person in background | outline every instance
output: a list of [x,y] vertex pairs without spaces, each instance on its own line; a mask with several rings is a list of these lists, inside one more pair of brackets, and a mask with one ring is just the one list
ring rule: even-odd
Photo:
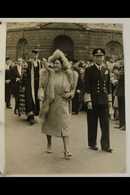
[[18,101],[17,106],[18,114],[19,116],[23,115],[27,115],[27,109],[26,111],[27,105],[27,98],[28,98],[26,94],[27,94],[26,87],[27,83],[28,85],[27,80],[27,67],[28,67],[27,63],[23,60],[22,59],[21,72],[18,91],[17,99],[18,97],[17,103]]
[[117,90],[119,75],[119,67],[118,66],[114,66],[112,71],[111,76],[112,90],[112,104],[114,112],[113,114],[113,118],[115,121],[118,120],[119,115],[118,110],[118,99],[116,94]]
[[74,98],[72,100],[72,112],[76,114],[78,114],[82,109],[83,111],[84,100],[83,102],[84,92],[84,81],[85,83],[84,79],[86,67],[86,65],[84,61],[79,61],[77,69],[78,71],[78,76],[79,74],[78,79],[78,81],[75,94]]
[[11,71],[12,77],[12,84],[13,92],[15,99],[15,104],[14,113],[17,114],[18,114],[18,102],[19,88],[21,78],[22,72],[23,59],[22,58],[18,58],[18,59],[15,63],[15,67],[14,65]]
[[11,109],[12,108],[11,105],[11,100],[12,86],[12,81],[11,66],[12,62],[9,57],[6,57],[6,61],[5,74],[5,96],[6,108]]
[[33,125],[35,122],[35,116],[37,116],[38,118],[40,107],[40,103],[38,97],[39,83],[39,79],[40,71],[42,67],[41,61],[39,59],[39,50],[37,49],[33,49],[32,52],[32,58],[26,63],[28,64],[27,77],[26,93],[27,99],[27,114],[28,118],[27,120],[29,121],[30,125]]
[[124,72],[124,68],[123,59],[120,63],[119,79],[118,80],[117,90],[116,94],[118,98],[118,102],[119,116],[119,126],[120,130],[124,130],[126,129],[125,120],[125,81]]

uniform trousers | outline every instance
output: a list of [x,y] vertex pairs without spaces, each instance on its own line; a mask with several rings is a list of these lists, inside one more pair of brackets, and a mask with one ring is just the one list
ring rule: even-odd
[[88,145],[92,147],[97,145],[97,135],[98,119],[99,119],[101,131],[101,148],[104,149],[104,150],[109,148],[110,147],[109,134],[109,114],[108,105],[94,105],[92,110],[87,110],[87,116],[88,132]]

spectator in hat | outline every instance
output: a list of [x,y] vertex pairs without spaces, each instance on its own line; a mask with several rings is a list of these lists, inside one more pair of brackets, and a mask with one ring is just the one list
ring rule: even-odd
[[112,152],[112,150],[110,147],[109,123],[109,108],[112,104],[112,100],[110,86],[110,74],[108,69],[102,65],[104,61],[105,53],[105,52],[102,48],[98,48],[93,50],[93,53],[94,65],[86,69],[85,80],[85,93],[84,100],[87,107],[87,114],[88,134],[88,144],[90,149],[94,150],[98,150],[97,143],[97,131],[98,119],[99,119],[101,130],[101,150],[107,152]]

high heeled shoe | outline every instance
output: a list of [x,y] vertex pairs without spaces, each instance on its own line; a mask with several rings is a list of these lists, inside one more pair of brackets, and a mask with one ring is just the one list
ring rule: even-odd
[[46,153],[52,153],[52,148],[51,147],[47,147]]
[[66,160],[70,160],[72,156],[72,153],[68,152],[64,152],[64,157]]

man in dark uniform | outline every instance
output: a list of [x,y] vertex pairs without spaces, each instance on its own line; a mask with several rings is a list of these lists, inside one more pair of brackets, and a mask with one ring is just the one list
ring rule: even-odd
[[9,57],[6,57],[6,61],[5,76],[5,97],[6,107],[9,109],[13,108],[11,106],[11,101],[10,103],[11,99],[11,94],[12,90],[11,92],[12,87],[11,83],[12,84],[11,68],[11,61]]
[[39,51],[37,49],[33,49],[35,50],[32,50],[32,59],[27,62],[28,66],[27,77],[27,83],[25,92],[27,97],[26,100],[28,121],[31,123],[29,124],[34,124],[34,116],[38,116],[39,114],[40,106],[38,97],[39,81],[39,75],[41,67],[41,63],[39,59],[38,60],[39,55]]
[[109,132],[109,107],[112,103],[111,104],[112,98],[111,99],[110,80],[110,76],[109,71],[106,67],[102,65],[104,60],[105,52],[103,49],[99,48],[93,51],[94,63],[95,61],[94,65],[86,69],[85,78],[85,93],[84,100],[87,105],[87,112],[88,132],[88,144],[90,148],[94,150],[98,150],[96,142],[97,138],[97,133],[98,119],[99,119],[101,130],[101,147],[102,151],[111,152],[113,151],[110,147]]

